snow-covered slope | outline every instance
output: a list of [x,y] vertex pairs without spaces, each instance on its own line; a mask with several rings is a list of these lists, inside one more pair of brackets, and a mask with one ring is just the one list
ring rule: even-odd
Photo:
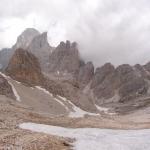
[[32,131],[55,135],[60,136],[72,138],[75,138],[76,140],[74,143],[74,149],[77,150],[149,150],[150,148],[150,140],[149,142],[150,136],[150,131],[149,129],[145,130],[113,130],[109,129],[87,128],[82,128],[77,129],[65,128],[54,126],[44,125],[40,124],[28,123],[24,123],[19,125],[19,127],[23,129],[27,129]]

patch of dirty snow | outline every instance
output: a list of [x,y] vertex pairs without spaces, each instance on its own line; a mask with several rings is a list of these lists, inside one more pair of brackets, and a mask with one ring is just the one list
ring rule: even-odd
[[54,126],[45,125],[32,123],[23,123],[18,126],[22,129],[26,129],[31,131],[43,133],[53,135],[66,137],[70,138],[74,138],[76,139],[73,145],[74,150],[150,150],[150,140],[149,142],[150,136],[150,129],[140,130],[115,130],[109,129],[89,128],[79,128],[77,129],[65,128]]
[[43,88],[39,86],[35,86],[36,88],[51,96],[52,98],[53,96],[50,92]]
[[57,95],[59,98],[66,102],[68,101],[66,98],[59,95]]
[[70,110],[69,117],[73,118],[77,118],[84,117],[86,115],[92,115],[96,116],[100,114],[92,113],[85,111],[78,107],[69,100],[68,101],[65,97],[59,96],[57,96],[65,102],[67,102],[72,106],[72,110]]
[[105,114],[112,115],[116,115],[118,113],[113,112],[109,112],[109,108],[103,107],[96,105],[95,105],[98,110],[105,113]]
[[21,82],[14,80],[17,84],[21,84]]
[[56,98],[54,98],[56,101],[64,107],[65,107],[66,110],[69,111],[69,108],[60,100]]
[[0,71],[0,75],[4,77],[6,79],[10,78],[4,74],[1,72]]
[[104,113],[108,113],[109,109],[110,108],[103,107],[96,105],[95,104],[96,108],[100,111],[103,111]]
[[60,73],[61,72],[57,71],[57,74],[60,75]]
[[18,93],[13,84],[9,81],[7,82],[11,85],[12,89],[17,101],[21,102],[21,99]]
[[92,113],[88,112],[83,110],[75,105],[71,102],[69,102],[72,106],[73,109],[74,110],[69,113],[69,117],[74,118],[84,117],[86,115],[96,116],[100,114]]
[[72,111],[71,109],[70,112],[68,116],[71,118],[77,118],[84,117],[86,115],[96,116],[100,114],[92,113],[85,111],[78,107],[69,100],[68,101],[65,97],[59,96],[58,97],[60,98],[64,101],[69,103],[72,107]]
[[64,106],[67,111],[69,110],[67,106],[60,100],[55,97],[52,96],[54,95],[50,93],[50,92],[43,88],[39,86],[36,86],[34,87],[40,90],[54,98],[56,102],[57,102],[63,106],[63,108]]
[[14,86],[8,79],[10,79],[10,77],[5,75],[6,74],[4,74],[0,72],[0,73],[8,82],[12,88],[14,94],[16,98],[16,100],[20,102],[21,100],[21,99],[17,91]]

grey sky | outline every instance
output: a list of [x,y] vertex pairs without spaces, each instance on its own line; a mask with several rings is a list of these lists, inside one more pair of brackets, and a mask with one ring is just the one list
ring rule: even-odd
[[124,63],[128,63],[132,64],[139,63],[144,63],[150,60],[150,1],[148,0],[1,0],[0,7],[0,47],[11,47],[15,42],[17,37],[24,29],[28,27],[32,27],[37,28],[40,32],[47,31],[49,36],[49,41],[51,45],[56,45],[62,40],[68,39],[72,41],[78,41],[80,50],[82,56],[87,60],[92,60],[97,66],[109,61],[116,65]]

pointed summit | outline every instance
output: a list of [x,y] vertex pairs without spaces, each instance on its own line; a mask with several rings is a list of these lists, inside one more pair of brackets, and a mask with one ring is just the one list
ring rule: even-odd
[[37,35],[39,36],[34,37],[32,41],[29,45],[27,49],[30,52],[36,56],[39,60],[41,67],[44,72],[47,72],[48,68],[47,70],[48,66],[49,56],[50,55],[52,51],[52,47],[49,45],[47,37],[47,32],[44,32],[44,33]]
[[39,35],[40,34],[39,31],[35,30],[37,29],[32,28],[28,28],[24,30],[21,35],[17,38],[17,42],[16,43],[13,47],[14,50],[15,48],[15,50],[19,48],[27,49],[27,48],[33,39],[35,37]]
[[79,71],[80,63],[81,60],[80,59],[79,52],[77,48],[71,45],[73,44],[69,41],[66,41],[66,43],[64,42],[60,42],[60,43],[52,53],[50,56],[50,64],[49,71],[52,72],[59,72],[57,71],[61,72],[70,73],[74,73],[78,71]]

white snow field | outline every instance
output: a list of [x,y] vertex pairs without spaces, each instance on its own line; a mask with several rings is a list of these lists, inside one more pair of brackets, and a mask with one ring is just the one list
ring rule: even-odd
[[150,129],[138,130],[116,130],[108,129],[88,128],[79,128],[75,129],[59,127],[55,126],[46,125],[31,123],[24,123],[19,125],[20,128],[25,129],[36,132],[40,132],[53,135],[61,136],[65,137],[74,138],[76,139],[73,145],[74,146],[74,150],[150,150]]

